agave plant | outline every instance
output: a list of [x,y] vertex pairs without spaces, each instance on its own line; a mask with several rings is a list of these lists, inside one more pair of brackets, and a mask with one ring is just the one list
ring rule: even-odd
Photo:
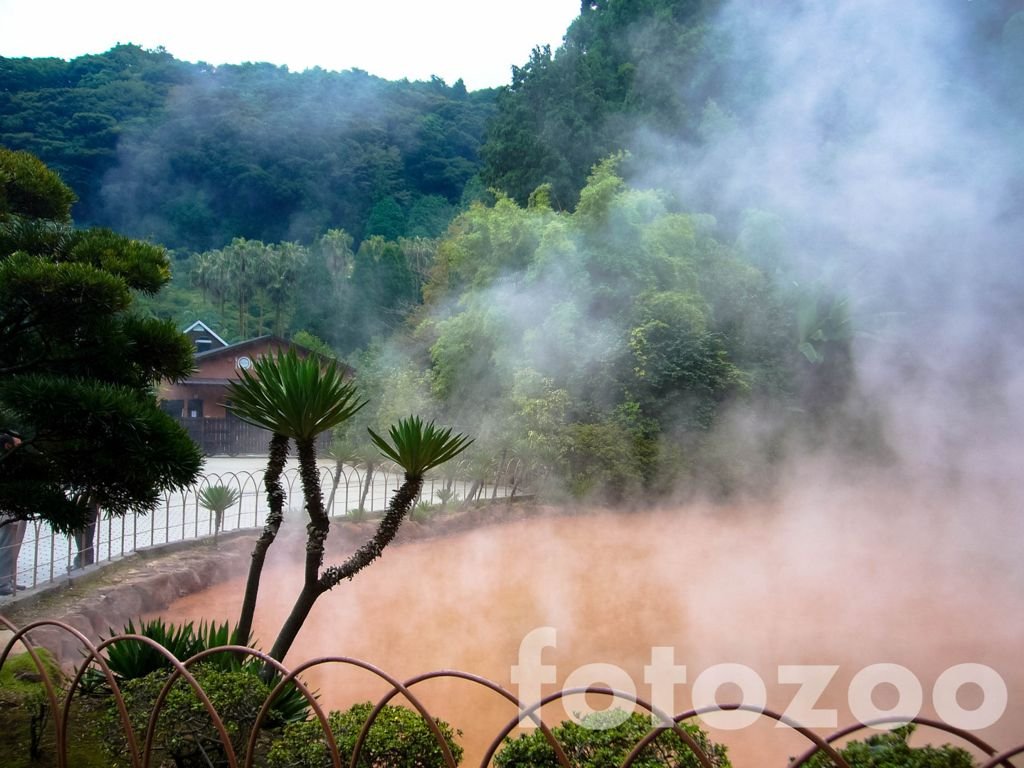
[[[221,623],[201,621],[197,628],[192,622],[175,626],[158,618],[135,625],[130,619],[120,634],[143,636],[156,641],[180,661],[185,661],[196,654],[209,649],[227,645],[251,645],[252,636],[240,634],[237,627],[232,631],[228,622]],[[105,656],[110,669],[120,681],[137,680],[159,671],[170,673],[172,665],[166,656],[150,645],[131,639],[121,639],[106,647]],[[271,707],[271,717],[266,726],[305,721],[309,714],[309,703],[296,686],[288,685],[275,699]],[[252,657],[225,652],[207,656],[202,663],[204,667],[223,672],[243,672],[255,675],[260,674],[261,662]],[[87,690],[101,691],[106,689],[106,677],[95,667],[87,671],[84,686]],[[268,682],[273,687],[279,680],[281,675],[275,675]],[[108,638],[119,634],[110,628]]]
[[214,539],[216,543],[222,525],[224,512],[235,504],[241,496],[236,489],[220,484],[208,486],[201,491],[198,497],[198,504],[214,514]]

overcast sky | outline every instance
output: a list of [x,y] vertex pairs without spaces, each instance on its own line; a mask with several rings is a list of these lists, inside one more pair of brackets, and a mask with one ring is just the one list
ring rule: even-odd
[[215,64],[265,60],[298,71],[315,66],[333,70],[359,68],[388,79],[426,79],[435,74],[450,84],[461,77],[470,89],[509,84],[511,65],[523,65],[535,45],[550,44],[555,48],[581,7],[579,0],[338,0],[290,0],[268,3],[257,0],[181,0],[177,2],[142,0],[0,0],[0,56],[54,56],[67,59],[86,53],[101,53],[120,41],[152,48],[162,45],[178,59]]

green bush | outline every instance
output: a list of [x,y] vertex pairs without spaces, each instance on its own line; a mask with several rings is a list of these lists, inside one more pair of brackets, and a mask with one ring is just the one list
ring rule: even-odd
[[[874,735],[863,741],[852,741],[838,752],[852,768],[971,768],[976,765],[967,751],[947,744],[938,748],[929,746],[917,748],[909,747],[908,740],[916,727],[912,725],[907,725],[887,733]],[[806,765],[810,768],[828,768],[833,765],[827,756],[819,752]]]
[[[210,715],[187,681],[179,678],[172,687],[159,713],[153,746],[153,765],[172,765],[176,768],[206,768],[228,765],[227,755]],[[236,755],[244,755],[252,728],[270,689],[257,676],[243,671],[224,671],[200,664],[191,670],[224,723]],[[143,744],[147,725],[159,694],[169,677],[167,671],[158,671],[139,679],[126,681],[121,688],[128,714],[139,745]],[[127,741],[115,704],[111,698],[104,720],[107,737],[106,744],[114,766],[129,764]]]
[[[618,768],[633,749],[652,728],[649,716],[634,713],[622,722],[622,711],[593,712],[578,722],[566,721],[551,731],[563,749],[570,763],[577,768]],[[555,752],[542,732],[538,730],[530,734],[507,740],[493,760],[498,768],[555,768],[559,765]],[[674,731],[663,731],[654,742],[643,750],[633,765],[639,768],[699,768],[700,764],[697,757]],[[728,768],[731,764],[726,755],[726,747],[715,744],[696,725],[685,723],[680,726],[692,736],[716,768]]]
[[[251,637],[240,643],[236,633],[227,623],[203,622],[196,628],[192,622],[176,627],[158,618],[141,624],[137,629],[130,620],[123,630],[123,634],[138,634],[156,641],[182,662],[202,651],[226,645],[251,645]],[[137,680],[159,672],[169,674],[172,668],[170,661],[155,648],[138,640],[124,639],[111,644],[106,650],[106,659],[114,675],[121,681]],[[304,721],[310,713],[308,702],[296,686],[291,685],[275,698],[267,725]],[[254,657],[225,652],[206,657],[201,664],[225,672],[242,672],[256,677],[262,669],[262,662]],[[83,687],[88,692],[104,690],[106,686],[105,676],[96,666],[88,671]],[[271,691],[281,677],[276,674],[269,682]]]
[[[359,765],[365,768],[428,768],[445,765],[442,751],[436,739],[419,713],[400,706],[386,706],[371,727],[360,754]],[[332,765],[324,734],[318,720],[287,725],[282,736],[268,751],[267,768],[328,768]],[[329,721],[343,765],[349,765],[356,740],[374,706],[368,702],[355,705],[345,712],[330,712]],[[463,750],[455,741],[456,732],[444,721],[435,720],[456,762],[461,761]]]
[[[0,748],[0,763],[6,768],[46,768],[57,765],[54,721],[61,717],[52,712],[39,671],[28,652],[9,656],[0,670]],[[97,727],[97,708],[94,701],[78,699],[72,702],[67,737],[67,765],[77,768],[109,768],[109,762],[104,754],[102,734]],[[50,652],[42,648],[36,648],[46,674],[55,688],[60,703],[64,700],[66,679]]]

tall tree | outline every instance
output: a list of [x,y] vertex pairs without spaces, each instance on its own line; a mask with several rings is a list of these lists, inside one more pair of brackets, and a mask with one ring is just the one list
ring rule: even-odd
[[324,507],[315,443],[319,434],[343,423],[363,407],[353,386],[345,382],[340,368],[332,361],[324,365],[314,356],[303,359],[291,352],[265,358],[252,372],[243,372],[242,379],[231,387],[232,408],[244,420],[290,438],[296,444],[308,523],[303,586],[270,651],[270,655],[279,661],[284,658],[317,599],[344,579],[350,578],[375,560],[392,540],[419,493],[425,472],[457,455],[468,446],[470,440],[414,418],[404,420],[390,430],[391,444],[371,431],[371,438],[386,455],[405,469],[405,482],[397,491],[375,534],[342,564],[321,570],[330,523]]
[[264,270],[260,281],[263,292],[270,301],[274,311],[273,333],[279,335],[284,334],[283,319],[284,308],[295,296],[297,276],[307,260],[306,248],[296,243],[284,242],[267,247],[263,266]]
[[193,370],[193,351],[189,340],[170,323],[136,316],[132,311],[135,294],[155,294],[169,279],[169,262],[164,249],[104,230],[74,230],[70,222],[70,205],[75,197],[56,175],[30,154],[0,149],[0,430],[19,432],[23,442],[0,463],[0,510],[7,519],[43,519],[62,532],[85,527],[96,504],[112,515],[152,510],[165,490],[184,488],[193,482],[203,462],[199,450],[175,421],[159,409],[153,389],[158,380],[181,380]]

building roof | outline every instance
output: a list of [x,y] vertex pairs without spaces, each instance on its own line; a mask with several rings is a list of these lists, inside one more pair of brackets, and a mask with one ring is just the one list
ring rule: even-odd
[[196,321],[183,330],[183,333],[188,334],[196,332],[207,334],[217,340],[224,347],[229,346],[228,342],[221,337],[202,321]]
[[226,354],[242,351],[255,345],[261,342],[267,342],[276,341],[285,346],[292,346],[307,349],[300,345],[278,336],[267,334],[262,336],[256,337],[232,344],[227,344],[226,346],[197,353],[194,358],[198,361],[211,358]]
[[[327,362],[335,362],[341,370],[349,375],[354,374],[354,369],[342,361],[329,358],[303,345],[273,334],[266,334],[222,347],[195,354],[195,361],[199,363],[223,356],[241,353],[258,345],[276,343],[287,348],[294,348],[316,356]],[[189,379],[190,383],[194,381],[204,381],[208,382],[211,380]]]

